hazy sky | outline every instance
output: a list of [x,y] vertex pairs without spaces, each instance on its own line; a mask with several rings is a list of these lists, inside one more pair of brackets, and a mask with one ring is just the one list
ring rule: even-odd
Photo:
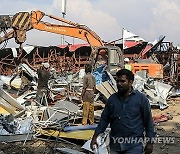
[[[88,26],[92,30],[94,31],[103,39],[101,40],[110,41],[118,39],[122,37],[122,27],[138,35],[148,41],[153,41],[161,34],[166,36],[165,41],[173,42],[175,46],[180,44],[180,0],[110,0],[67,0],[67,13],[65,18],[74,22]],[[23,11],[41,10],[47,14],[62,17],[61,8],[61,0],[1,0],[0,7],[0,14],[6,14],[13,15],[18,12]],[[53,45],[57,45],[61,43],[61,36],[54,34],[43,32],[36,30],[30,30],[27,35],[27,39],[23,46],[27,44],[48,46]],[[14,42],[14,38],[8,43],[8,47],[17,46]],[[64,37],[70,43],[74,42],[72,38]],[[76,38],[74,43],[80,43]]]

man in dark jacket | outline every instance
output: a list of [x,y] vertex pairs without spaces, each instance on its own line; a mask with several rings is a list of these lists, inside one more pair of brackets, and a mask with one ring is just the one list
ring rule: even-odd
[[153,147],[152,140],[155,135],[154,128],[151,111],[150,105],[148,100],[145,95],[144,95],[138,91],[133,89],[132,85],[134,80],[134,76],[132,72],[126,69],[122,69],[116,73],[116,80],[118,92],[111,95],[107,102],[102,114],[100,121],[96,129],[93,137],[91,143],[91,148],[98,143],[96,141],[98,135],[104,132],[109,123],[111,129],[110,136],[110,150],[111,154],[143,154],[143,147],[144,131],[148,142],[147,143],[144,150],[146,154],[152,153]]

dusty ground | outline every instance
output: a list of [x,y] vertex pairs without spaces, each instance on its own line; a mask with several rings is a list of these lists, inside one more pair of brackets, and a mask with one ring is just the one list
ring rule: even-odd
[[153,109],[152,111],[153,115],[159,115],[161,114],[170,115],[174,118],[171,120],[169,120],[165,122],[161,122],[158,124],[156,124],[157,134],[158,135],[162,137],[172,137],[170,138],[174,140],[174,143],[169,144],[161,143],[156,143],[154,146],[154,150],[153,154],[179,154],[180,152],[180,98],[175,98],[168,101],[169,107],[166,109],[162,111],[157,109]]
[[[171,138],[174,143],[166,144],[168,143],[163,143],[160,141],[161,143],[157,143],[154,145],[154,149],[153,154],[179,154],[180,152],[180,98],[175,98],[168,101],[169,107],[166,109],[162,111],[158,109],[152,109],[153,116],[162,114],[167,115],[167,114],[172,116],[173,118],[174,119],[170,120],[156,124],[156,129],[157,133],[160,137],[164,137],[166,138],[171,137]],[[0,146],[0,150],[2,151],[6,154],[39,154],[39,153],[43,154],[58,153],[53,151],[53,147],[67,147],[71,149],[75,149],[80,151],[84,151],[80,148],[82,144],[83,146],[83,142],[76,141],[72,141],[71,140],[72,144],[61,141],[55,144],[55,142],[46,141],[38,140],[33,140],[35,141],[31,141],[27,142],[23,147],[23,142],[5,143],[1,143]]]
[[28,141],[23,147],[23,142],[5,143],[1,143],[0,146],[0,150],[4,152],[6,154],[59,154],[60,152],[54,150],[54,148],[68,148],[80,151],[84,152],[83,151],[83,149],[81,149],[81,145],[83,145],[82,141],[77,144],[78,141],[77,140],[75,145],[75,141],[71,143],[67,143],[63,141],[59,141],[58,143],[55,143],[54,139],[53,141],[46,141],[38,139],[36,139],[32,141]]

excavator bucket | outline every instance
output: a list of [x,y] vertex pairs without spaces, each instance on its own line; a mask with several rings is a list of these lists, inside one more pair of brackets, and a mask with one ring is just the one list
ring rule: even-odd
[[27,12],[21,12],[17,13],[13,16],[12,21],[12,27],[15,31],[14,30],[14,35],[16,43],[21,44],[25,42],[26,38],[26,31],[30,29],[31,29],[31,25],[30,14]]

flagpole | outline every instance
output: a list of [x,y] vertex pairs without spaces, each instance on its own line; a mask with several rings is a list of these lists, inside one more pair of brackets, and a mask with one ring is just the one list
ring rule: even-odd
[[[122,30],[122,51],[124,57],[124,27]],[[124,61],[124,58],[123,59]]]

